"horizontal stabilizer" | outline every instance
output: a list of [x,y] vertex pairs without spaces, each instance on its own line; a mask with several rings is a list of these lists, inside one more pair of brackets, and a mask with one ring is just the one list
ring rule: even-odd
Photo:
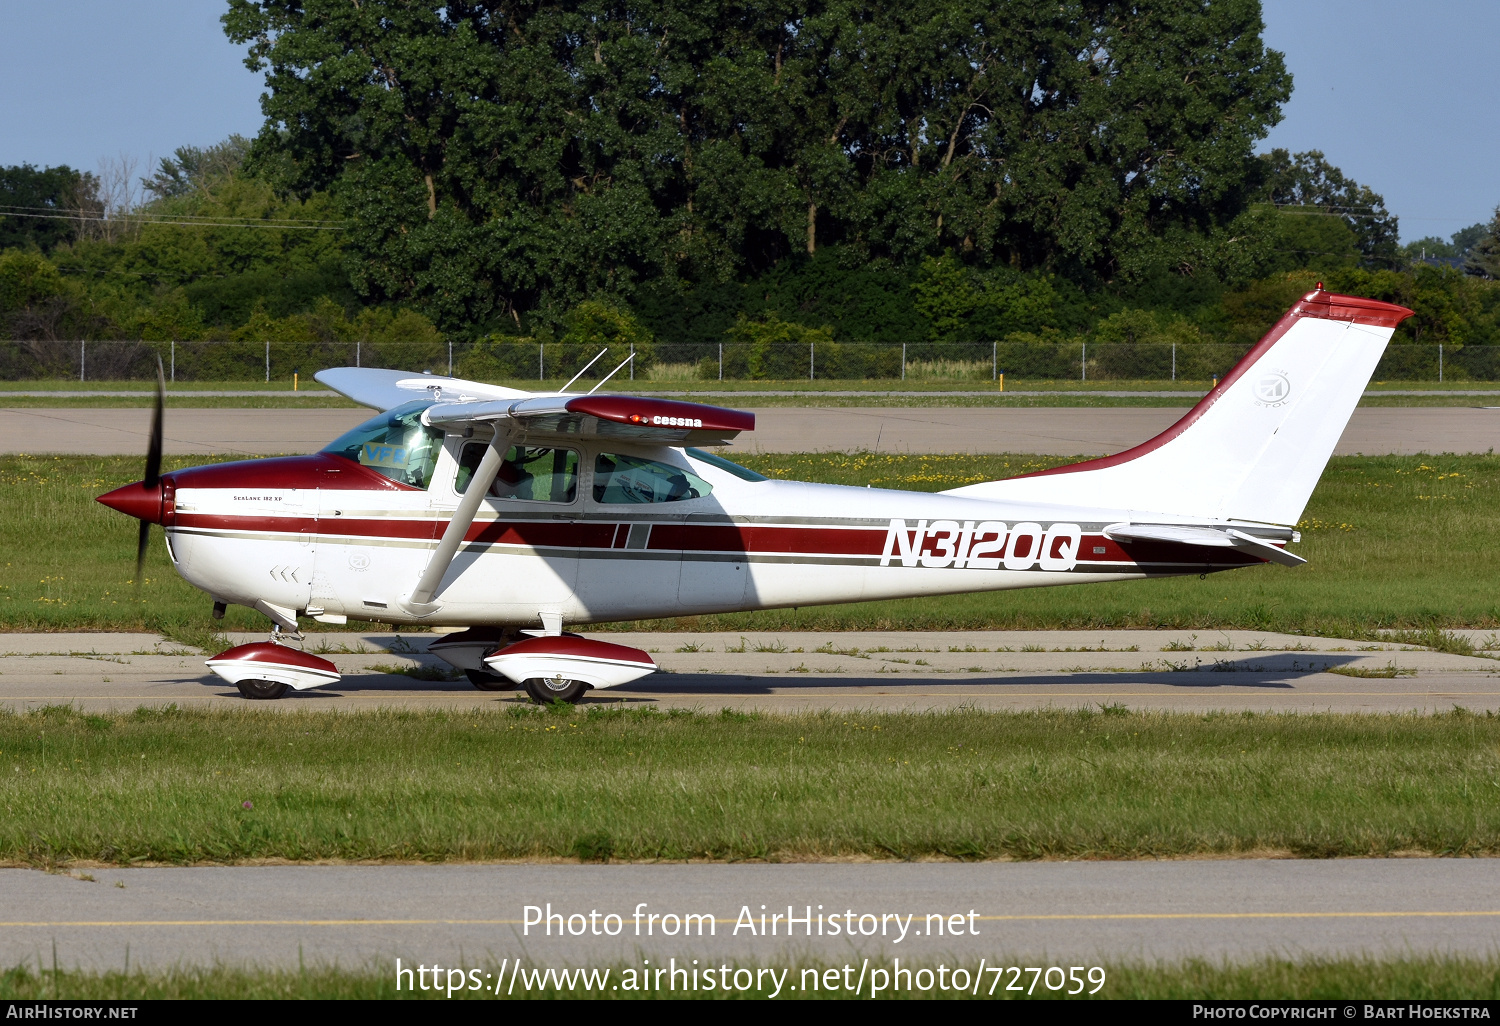
[[1291,567],[1303,565],[1307,560],[1265,540],[1236,529],[1224,526],[1213,526],[1142,524],[1112,524],[1103,532],[1108,539],[1127,545],[1132,542],[1160,542],[1219,548],[1232,548],[1268,561]]

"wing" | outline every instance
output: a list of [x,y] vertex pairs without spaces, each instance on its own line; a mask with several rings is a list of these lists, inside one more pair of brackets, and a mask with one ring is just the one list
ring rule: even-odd
[[754,413],[693,403],[624,395],[558,395],[511,400],[440,402],[426,410],[427,423],[446,426],[464,423],[510,421],[515,431],[530,439],[604,438],[672,446],[725,445],[741,432],[755,429]]
[[343,367],[323,370],[315,374],[315,379],[333,390],[362,405],[385,411],[416,399],[463,400],[469,401],[522,399],[533,396],[531,392],[448,377],[397,370]]

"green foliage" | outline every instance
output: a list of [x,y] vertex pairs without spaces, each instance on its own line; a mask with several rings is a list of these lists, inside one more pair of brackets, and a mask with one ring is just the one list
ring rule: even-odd
[[235,174],[239,171],[249,150],[250,140],[238,134],[233,134],[221,142],[208,147],[186,146],[177,148],[172,157],[161,158],[156,173],[150,178],[142,181],[145,188],[160,198],[181,197],[210,188],[219,180]]
[[248,65],[267,74],[266,121],[251,162],[304,195],[332,189],[350,214],[353,284],[366,295],[416,303],[446,332],[536,310],[565,310],[600,292],[630,297],[648,280],[718,282],[765,271],[787,256],[841,243],[868,259],[906,265],[950,250],[978,265],[1062,273],[1088,283],[1134,280],[1183,265],[1208,274],[1238,273],[1253,168],[1252,146],[1277,119],[1291,86],[1280,55],[1263,47],[1258,3],[1238,0],[1201,9],[1155,0],[1122,10],[1074,0],[1054,5],[933,0],[914,6],[673,7],[648,0],[622,5],[539,4],[496,15],[485,6],[234,0],[224,20],[230,39],[249,46]]
[[29,164],[0,167],[0,250],[11,248],[34,248],[47,252],[74,237],[79,222],[51,216],[77,212],[95,216],[102,209],[97,196],[98,180],[94,175],[77,171],[65,165],[39,169]]
[[1488,226],[1484,234],[1475,239],[1467,253],[1464,268],[1467,273],[1493,280],[1500,279],[1500,208],[1497,208],[1495,216]]
[[37,251],[9,250],[0,254],[0,313],[29,312],[42,304],[59,297],[65,292],[64,282],[56,267]]
[[592,360],[601,350],[606,352],[586,373],[595,378],[602,378],[634,353],[636,370],[641,373],[655,361],[655,340],[630,311],[600,301],[586,300],[573,309],[564,319],[562,332],[558,339],[558,355],[565,366],[582,366]]
[[[1397,218],[1385,209],[1383,197],[1348,177],[1327,161],[1321,151],[1313,150],[1295,154],[1278,148],[1260,156],[1260,186],[1257,197],[1308,218],[1320,216],[1344,225],[1351,231],[1364,258],[1374,266],[1391,267],[1399,265]],[[1341,235],[1301,225],[1292,234],[1292,241],[1299,241],[1308,247],[1335,245]],[[1309,248],[1306,255],[1342,255],[1339,247],[1328,251]],[[1286,239],[1285,229],[1279,235]],[[1296,252],[1282,254],[1294,257]]]
[[[815,360],[814,347],[821,348],[825,354],[832,354],[834,343],[831,331],[825,328],[810,328],[794,322],[783,321],[773,313],[763,320],[753,321],[741,316],[727,332],[724,348],[724,376],[757,380],[808,377],[810,355]],[[700,377],[714,377],[717,373],[716,361],[711,372],[707,360],[700,372]]]

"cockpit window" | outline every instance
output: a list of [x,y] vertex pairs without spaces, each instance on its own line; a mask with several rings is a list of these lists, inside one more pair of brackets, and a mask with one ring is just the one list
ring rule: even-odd
[[341,436],[321,451],[342,456],[400,483],[426,490],[429,485],[443,442],[443,431],[421,424],[421,415],[433,403],[429,400],[417,400],[397,407],[366,422]]
[[[488,494],[500,498],[545,502],[568,503],[576,498],[579,457],[576,450],[531,446],[510,446]],[[465,492],[488,447],[488,443],[468,443],[462,448],[454,487],[458,494]]]
[[711,493],[712,485],[687,470],[657,461],[626,455],[601,453],[596,457],[593,482],[594,501],[605,504],[652,503],[679,501],[704,497]]

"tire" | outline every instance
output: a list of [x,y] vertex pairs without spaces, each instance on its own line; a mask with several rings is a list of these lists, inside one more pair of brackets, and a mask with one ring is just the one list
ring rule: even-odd
[[501,675],[481,670],[470,669],[464,671],[469,681],[478,689],[484,691],[500,691],[513,690],[519,686]]
[[254,700],[266,700],[277,699],[284,695],[288,688],[287,684],[264,680],[248,679],[240,681],[237,685],[238,689],[244,698]]
[[589,687],[583,681],[560,678],[532,678],[525,681],[523,685],[528,695],[538,704],[548,705],[555,701],[577,703]]

